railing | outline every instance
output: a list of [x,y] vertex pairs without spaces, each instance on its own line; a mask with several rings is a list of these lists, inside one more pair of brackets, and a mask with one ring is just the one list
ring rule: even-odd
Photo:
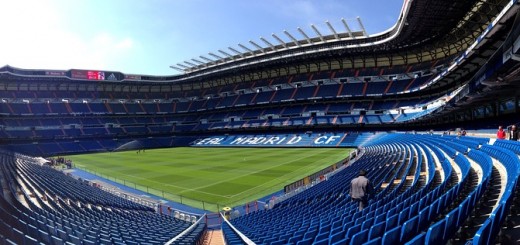
[[245,244],[250,245],[254,245],[257,243],[255,243],[242,233],[237,229],[226,219],[222,213],[220,213],[221,216],[223,220],[240,238]]
[[165,245],[170,245],[174,243],[177,240],[181,238],[185,235],[190,232],[194,229],[206,218],[206,214],[205,213],[202,217],[185,230],[176,236],[172,238],[172,239],[165,243]]
[[[123,185],[134,189],[142,191],[147,193],[164,199],[170,201],[182,204],[196,208],[204,210],[213,212],[217,212],[223,208],[223,207],[230,206],[230,204],[225,204],[213,203],[201,200],[185,197],[181,195],[174,194],[163,190],[159,190],[148,186],[139,184],[123,179],[118,178],[113,176],[104,174],[95,170],[74,166],[77,168],[103,178]],[[243,200],[238,200],[237,203]]]
[[[327,173],[321,178],[316,179],[306,184],[297,187],[288,191],[284,195],[276,197],[269,201],[269,207],[272,208],[276,204],[288,199],[308,189],[321,182],[327,180],[331,176],[342,170],[360,158],[364,153],[364,148],[360,148],[360,149],[353,152],[349,155],[349,157],[335,164],[342,163],[332,171]],[[294,182],[299,183],[300,181]]]

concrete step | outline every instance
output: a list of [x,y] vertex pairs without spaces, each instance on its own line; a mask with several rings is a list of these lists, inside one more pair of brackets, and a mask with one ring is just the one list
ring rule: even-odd
[[203,245],[224,245],[224,241],[223,234],[221,230],[208,230],[205,237]]

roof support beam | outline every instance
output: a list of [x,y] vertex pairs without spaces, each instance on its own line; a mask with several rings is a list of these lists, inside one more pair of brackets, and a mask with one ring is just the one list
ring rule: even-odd
[[311,27],[315,32],[318,36],[322,42],[325,42],[325,40],[321,33],[319,31],[316,27],[315,25],[311,24]]
[[193,61],[200,64],[205,64],[205,63],[196,59],[190,59]]
[[251,40],[249,40],[249,44],[250,43],[263,53],[265,53],[265,52],[264,48],[259,45],[255,42]]
[[296,46],[301,47],[301,46],[296,39],[297,38],[293,38],[295,37],[291,35],[288,31],[284,30],[283,32],[291,39]]
[[184,69],[182,69],[176,66],[172,65],[169,67],[178,71],[184,72]]
[[235,58],[233,56],[226,52],[222,50],[219,50],[217,51],[224,55],[233,60],[235,60]]
[[204,56],[198,56],[204,60],[205,60],[209,62],[213,62],[214,61]]
[[240,43],[239,42],[238,46],[247,51],[252,55],[254,55],[254,53],[251,49]]
[[357,20],[358,22],[360,27],[362,30],[365,37],[369,37],[368,33],[367,33],[365,28],[363,24],[362,23],[361,19],[358,15]]
[[271,43],[269,41],[262,37],[260,37],[261,40],[269,46],[270,46],[273,51],[276,51],[276,47]]
[[198,66],[190,62],[186,61],[184,61],[184,63],[189,65],[193,67]]
[[339,40],[339,37],[336,31],[330,23],[331,22],[327,21],[325,22],[330,30],[333,34],[336,39]]
[[182,67],[186,69],[191,68],[187,66],[180,63],[178,63],[177,66]]
[[286,43],[277,36],[277,35],[273,33],[272,35],[284,48],[288,48],[287,47]]
[[311,44],[313,43],[307,34],[299,27],[297,28],[301,35],[304,36],[308,43]]
[[207,53],[211,56],[214,57],[219,60],[220,60],[223,58],[215,54],[210,52],[211,53]]
[[242,57],[244,57],[243,53],[238,51],[238,50],[235,49],[231,47],[228,47],[228,49],[241,56]]
[[355,38],[354,35],[353,35],[351,30],[345,19],[342,18],[341,20],[344,25],[345,29],[346,29],[348,34],[351,38]]

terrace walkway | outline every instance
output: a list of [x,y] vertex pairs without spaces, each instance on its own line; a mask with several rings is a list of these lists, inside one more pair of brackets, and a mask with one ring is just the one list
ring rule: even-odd
[[225,244],[224,241],[222,230],[215,230],[209,229],[206,234],[205,236],[203,245],[223,245]]

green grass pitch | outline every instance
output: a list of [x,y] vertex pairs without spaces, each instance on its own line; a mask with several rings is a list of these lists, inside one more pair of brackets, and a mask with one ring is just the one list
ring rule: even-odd
[[67,156],[77,167],[134,188],[143,190],[166,199],[182,203],[199,208],[215,211],[224,206],[234,206],[253,201],[282,189],[284,186],[329,166],[347,157],[353,149],[337,148],[204,148],[182,147],[178,148],[147,150],[138,154],[134,151],[90,154]]

